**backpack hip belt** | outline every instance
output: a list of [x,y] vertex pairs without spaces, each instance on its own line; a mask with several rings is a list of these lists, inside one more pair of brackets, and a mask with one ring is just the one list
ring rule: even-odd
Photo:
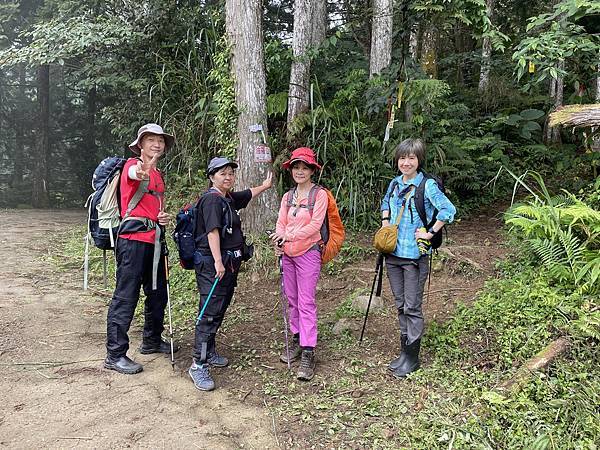
[[[161,254],[161,246],[160,242],[161,238],[162,230],[158,223],[148,218],[144,217],[128,216],[123,219],[121,225],[128,221],[134,221],[142,222],[146,228],[146,230],[139,230],[131,234],[138,232],[155,230],[155,236],[153,257],[152,280],[152,289],[155,290],[157,289],[157,278],[158,266]],[[119,230],[119,234],[122,234],[121,230]]]

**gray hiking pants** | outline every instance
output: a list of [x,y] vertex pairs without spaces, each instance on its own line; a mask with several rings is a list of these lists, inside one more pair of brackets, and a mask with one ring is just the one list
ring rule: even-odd
[[418,260],[414,260],[399,258],[392,255],[386,255],[386,262],[387,273],[391,289],[394,296],[397,309],[401,334],[407,334],[407,344],[410,345],[416,340],[421,338],[424,328],[424,318],[422,310],[423,293],[429,270],[429,255],[424,255]]

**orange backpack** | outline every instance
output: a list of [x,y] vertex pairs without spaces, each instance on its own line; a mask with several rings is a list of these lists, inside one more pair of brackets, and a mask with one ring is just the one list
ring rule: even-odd
[[[335,199],[331,191],[319,185],[314,185],[309,192],[307,205],[301,205],[298,207],[306,207],[312,217],[312,215],[318,191],[321,189],[325,190],[328,200],[327,212],[320,231],[321,235],[321,259],[323,264],[330,262],[339,252],[345,238],[345,229],[340,216]],[[288,210],[293,204],[294,193],[296,186],[288,191],[287,204]]]

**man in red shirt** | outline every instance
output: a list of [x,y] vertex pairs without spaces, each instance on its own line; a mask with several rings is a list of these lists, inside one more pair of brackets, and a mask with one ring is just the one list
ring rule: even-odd
[[[103,367],[125,374],[134,374],[142,371],[143,367],[126,356],[129,345],[128,331],[132,320],[142,285],[146,296],[144,312],[145,316],[141,353],[171,353],[170,344],[162,340],[164,313],[168,298],[164,257],[161,257],[164,228],[172,217],[164,211],[164,182],[161,174],[156,167],[157,160],[175,143],[173,136],[165,133],[159,125],[150,123],[143,126],[138,130],[137,139],[128,147],[137,157],[129,159],[125,164],[120,181],[120,194],[121,216],[123,220],[115,247],[117,267],[115,290],[107,313],[107,356]],[[136,205],[130,210],[130,203]]]

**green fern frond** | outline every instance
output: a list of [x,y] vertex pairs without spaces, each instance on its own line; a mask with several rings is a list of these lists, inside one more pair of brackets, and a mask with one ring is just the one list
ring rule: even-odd
[[559,230],[558,234],[558,238],[564,252],[566,262],[570,268],[573,280],[577,279],[578,268],[585,263],[582,256],[585,250],[585,247],[573,233],[570,227],[566,230]]

